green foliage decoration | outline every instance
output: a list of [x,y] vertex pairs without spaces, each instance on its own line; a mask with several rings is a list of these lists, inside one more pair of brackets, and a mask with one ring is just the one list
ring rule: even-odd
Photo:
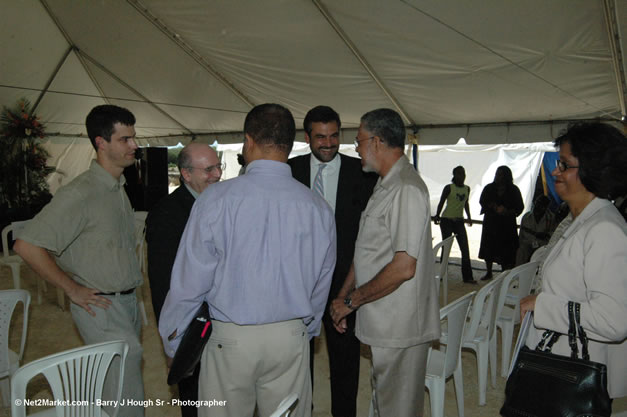
[[22,98],[13,108],[4,107],[0,117],[0,207],[7,209],[35,206],[50,198],[49,187],[45,179],[55,169],[46,165],[47,160],[50,156],[47,150],[41,146],[41,140],[46,136],[45,127],[36,115],[32,112],[30,103]]

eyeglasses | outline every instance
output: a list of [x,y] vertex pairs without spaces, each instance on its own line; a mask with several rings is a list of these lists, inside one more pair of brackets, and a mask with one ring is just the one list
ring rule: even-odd
[[376,136],[371,136],[365,139],[359,139],[356,137],[354,141],[354,145],[356,149],[360,146],[360,142],[362,142],[366,140],[370,140],[374,138]]
[[557,161],[556,159],[556,166],[560,172],[564,172],[569,169],[573,168],[577,168],[580,166],[572,166],[558,159]]
[[192,169],[199,169],[204,171],[205,173],[210,174],[215,170],[219,170],[217,171],[222,172],[224,171],[226,167],[226,163],[221,163],[219,164],[218,164],[206,167],[195,167],[191,166],[186,168],[191,170]]

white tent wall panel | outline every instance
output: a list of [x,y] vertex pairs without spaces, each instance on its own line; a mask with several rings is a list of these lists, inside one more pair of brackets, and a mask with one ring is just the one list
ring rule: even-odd
[[[525,204],[525,212],[530,207],[536,181],[544,151],[555,151],[550,143],[534,143],[532,144],[481,145],[420,146],[418,155],[419,171],[429,189],[431,201],[431,211],[435,212],[443,187],[451,181],[453,168],[459,165],[464,166],[467,173],[466,184],[471,187],[470,206],[473,218],[481,219],[479,200],[482,189],[493,180],[496,168],[505,164],[512,170],[515,184],[520,188]],[[53,174],[47,179],[53,195],[60,186],[68,183],[76,176],[87,169],[95,154],[88,138],[57,138],[50,138],[44,145],[51,154],[48,164],[55,167],[59,172]],[[237,154],[241,152],[242,144],[217,144],[217,150],[222,153],[222,161],[228,165],[223,175],[223,181],[237,176],[240,167],[237,161]],[[310,152],[309,145],[303,142],[295,142],[291,155],[292,157]],[[340,151],[345,154],[358,157],[353,145],[341,145]],[[411,146],[407,145],[407,154],[411,161]]]
[[55,171],[46,179],[50,187],[50,192],[54,195],[60,187],[67,184],[77,176],[88,169],[92,159],[95,159],[95,151],[88,138],[72,137],[61,138],[60,136],[53,138],[49,138],[43,144],[44,148],[51,154],[46,164],[55,168]]

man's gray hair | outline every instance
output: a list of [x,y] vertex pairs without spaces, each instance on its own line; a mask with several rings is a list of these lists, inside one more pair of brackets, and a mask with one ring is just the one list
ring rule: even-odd
[[405,126],[399,114],[394,110],[385,108],[381,108],[368,112],[361,117],[361,122],[365,130],[378,137],[390,147],[404,149],[406,134]]

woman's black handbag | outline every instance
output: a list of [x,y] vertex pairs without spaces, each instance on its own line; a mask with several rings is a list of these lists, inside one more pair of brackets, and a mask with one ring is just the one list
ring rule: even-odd
[[[507,417],[573,417],[578,416],[603,417],[611,415],[611,402],[607,389],[607,370],[606,365],[590,361],[588,351],[588,339],[580,323],[580,304],[570,301],[568,305],[569,315],[569,344],[571,348],[571,357],[550,353],[552,347],[561,334],[551,331],[545,331],[535,350],[528,349],[525,345],[520,351],[513,370],[506,383],[505,401],[500,411],[501,415]],[[577,334],[582,346],[582,358],[578,358]]]

